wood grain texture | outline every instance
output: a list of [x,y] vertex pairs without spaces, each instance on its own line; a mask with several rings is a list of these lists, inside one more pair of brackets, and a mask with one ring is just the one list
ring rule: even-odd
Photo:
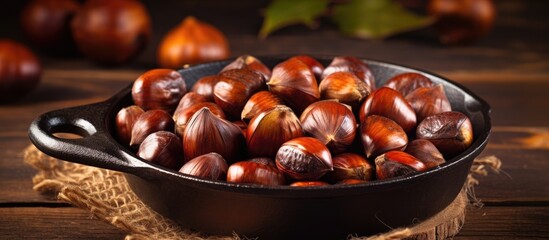
[[94,218],[91,214],[80,209],[71,207],[57,208],[33,207],[20,207],[18,208],[0,208],[0,239],[123,239],[125,234],[113,226],[107,223]]

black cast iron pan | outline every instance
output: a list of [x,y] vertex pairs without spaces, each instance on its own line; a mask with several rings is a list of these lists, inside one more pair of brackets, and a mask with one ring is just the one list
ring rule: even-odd
[[[373,70],[378,86],[395,74],[409,71],[422,72],[436,82],[443,84],[453,109],[468,114],[473,124],[475,140],[469,149],[435,169],[409,176],[355,185],[338,185],[304,188],[298,188],[237,184],[199,179],[164,168],[141,159],[115,140],[114,119],[119,109],[132,104],[130,85],[104,102],[44,113],[30,125],[30,138],[37,148],[51,156],[73,162],[124,172],[132,189],[147,204],[160,213],[185,227],[209,233],[230,235],[235,232],[244,236],[265,239],[314,238],[331,239],[344,239],[351,234],[357,236],[373,234],[412,224],[430,217],[448,206],[461,190],[473,160],[486,146],[491,127],[489,104],[459,84],[427,72],[383,62],[365,60]],[[202,76],[215,74],[230,61],[223,61],[188,67],[180,70],[189,87]],[[59,132],[72,132],[84,137],[79,139],[64,139],[53,135]],[[259,59],[271,67],[287,58],[270,57]],[[330,59],[320,60],[325,65],[329,64]]]

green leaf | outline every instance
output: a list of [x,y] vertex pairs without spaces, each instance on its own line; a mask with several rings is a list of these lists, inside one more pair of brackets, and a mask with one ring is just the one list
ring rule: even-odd
[[334,7],[334,11],[331,19],[337,24],[341,32],[348,35],[366,39],[381,39],[399,33],[414,30],[429,25],[432,21],[430,18],[417,15],[405,9],[397,3],[391,0],[352,0],[345,4],[341,4]]
[[316,24],[315,19],[321,15],[326,9],[328,5],[328,0],[275,0],[267,7],[262,27],[259,34],[260,38],[265,38],[271,33],[281,28],[289,25],[302,23],[313,29]]

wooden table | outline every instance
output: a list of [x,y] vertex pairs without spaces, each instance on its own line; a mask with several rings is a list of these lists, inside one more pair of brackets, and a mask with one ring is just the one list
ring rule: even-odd
[[[456,47],[441,46],[434,41],[429,30],[406,34],[381,41],[365,41],[342,36],[327,22],[323,22],[320,29],[310,30],[302,26],[286,28],[263,40],[258,40],[256,36],[262,18],[257,14],[266,1],[227,1],[217,0],[199,4],[194,1],[182,2],[165,2],[161,5],[145,1],[152,14],[155,35],[147,50],[133,63],[112,68],[98,66],[80,58],[72,59],[53,58],[40,54],[45,69],[41,84],[22,101],[0,107],[0,238],[11,239],[33,238],[54,239],[121,239],[125,234],[110,225],[93,218],[89,213],[32,190],[32,178],[36,171],[22,162],[22,150],[30,144],[27,135],[28,126],[33,119],[46,111],[104,100],[129,84],[145,70],[155,67],[155,48],[163,34],[185,16],[192,14],[219,27],[228,36],[234,57],[243,54],[263,55],[282,54],[351,55],[398,63],[432,71],[462,84],[487,100],[493,108],[493,131],[488,146],[481,156],[496,155],[504,162],[500,174],[493,173],[480,179],[480,185],[476,187],[476,196],[484,203],[484,207],[469,209],[465,224],[456,239],[513,239],[549,237],[549,132],[549,19],[545,13],[549,6],[547,1],[523,1],[497,0],[498,18],[491,34],[472,46]],[[0,14],[0,37],[8,37],[25,41],[16,24],[21,3],[2,3]]]

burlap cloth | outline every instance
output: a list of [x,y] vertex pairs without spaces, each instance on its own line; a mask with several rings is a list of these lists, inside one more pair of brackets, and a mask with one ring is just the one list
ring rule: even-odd
[[[177,224],[155,212],[144,204],[132,191],[122,173],[58,160],[43,153],[31,145],[24,152],[24,161],[39,170],[33,179],[34,189],[42,193],[56,194],[59,199],[86,210],[99,219],[107,222],[127,233],[126,239],[241,239],[235,232],[232,236],[210,236],[192,230],[180,228]],[[498,172],[502,162],[493,155],[475,159],[463,189],[456,199],[444,210],[427,220],[406,228],[398,228],[386,233],[373,236],[349,236],[349,239],[385,240],[394,239],[444,239],[453,237],[459,232],[465,221],[465,213],[469,206],[480,206],[481,204],[474,195],[474,186],[479,183],[475,177],[488,174],[488,167]]]

